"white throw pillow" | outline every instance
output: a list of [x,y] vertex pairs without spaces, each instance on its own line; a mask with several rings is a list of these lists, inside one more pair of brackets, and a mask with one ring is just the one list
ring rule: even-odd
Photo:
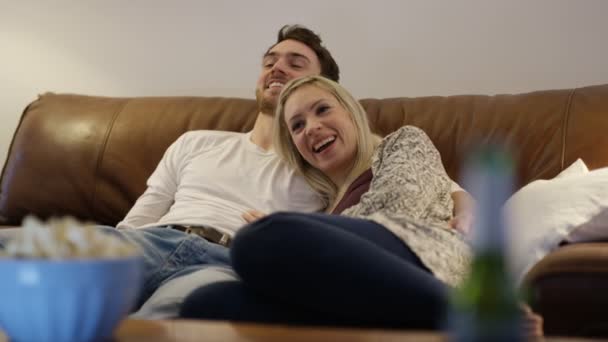
[[582,159],[579,158],[573,163],[568,167],[556,176],[554,179],[565,178],[570,176],[574,176],[587,173],[589,172],[588,168]]
[[[604,206],[600,213],[581,225],[574,229],[565,240],[569,243],[577,243],[599,241],[608,241],[608,208],[604,202]],[[608,177],[604,180],[608,183]],[[604,195],[608,197],[608,194]]]
[[[580,158],[552,180],[539,180],[529,183],[514,194],[505,204],[505,212],[509,228],[510,238],[510,245],[509,250],[512,269],[516,279],[521,282],[528,271],[547,254],[559,246],[560,242],[567,240],[571,233],[579,227],[594,229],[601,218],[607,216],[608,206],[608,168],[589,171]],[[608,232],[608,228],[603,231]]]

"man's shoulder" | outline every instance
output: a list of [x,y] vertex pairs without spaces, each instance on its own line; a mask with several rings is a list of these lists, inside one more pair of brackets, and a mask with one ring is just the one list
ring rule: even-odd
[[222,144],[240,140],[247,133],[213,130],[195,130],[183,133],[176,142],[177,143],[193,147],[204,148],[209,148],[220,145]]
[[233,139],[241,137],[247,133],[235,132],[231,131],[209,130],[193,130],[183,133],[180,139],[193,140],[211,139],[222,140]]

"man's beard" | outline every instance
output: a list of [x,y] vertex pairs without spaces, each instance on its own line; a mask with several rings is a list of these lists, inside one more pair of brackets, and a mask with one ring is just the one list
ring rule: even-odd
[[271,98],[265,97],[262,90],[258,90],[257,92],[256,90],[256,99],[258,107],[258,111],[265,114],[272,116],[274,116],[274,115],[276,108],[276,103],[278,99],[273,97],[274,98]]

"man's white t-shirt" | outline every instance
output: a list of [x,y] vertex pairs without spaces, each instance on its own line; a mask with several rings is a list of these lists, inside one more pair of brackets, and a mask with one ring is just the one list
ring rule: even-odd
[[242,133],[204,130],[186,132],[168,148],[156,169],[147,181],[147,189],[136,202],[123,221],[118,224],[117,228],[138,228],[169,225],[188,225],[213,227],[231,236],[246,223],[241,216],[244,212],[254,209],[266,213],[282,211],[315,212],[323,209],[320,199],[304,180],[291,169],[272,151],[267,151],[256,145],[250,139],[251,133]]

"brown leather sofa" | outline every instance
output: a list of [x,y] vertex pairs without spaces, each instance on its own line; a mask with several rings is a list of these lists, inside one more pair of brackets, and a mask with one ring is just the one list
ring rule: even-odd
[[[185,131],[200,129],[247,131],[252,127],[257,112],[254,100],[212,97],[111,98],[46,93],[25,109],[12,143],[0,182],[0,225],[18,225],[28,212],[44,218],[53,215],[72,215],[82,219],[112,226],[121,219],[145,188],[145,182],[169,145]],[[440,151],[447,170],[454,179],[458,179],[464,146],[472,142],[502,138],[510,144],[516,153],[519,187],[533,180],[552,178],[578,158],[582,158],[590,169],[608,166],[608,84],[575,89],[540,91],[515,95],[366,99],[361,102],[367,110],[374,130],[384,135],[405,124],[415,125],[425,130]],[[544,316],[546,333],[550,334],[573,335],[605,335],[608,331],[608,316],[603,312],[608,304],[608,242],[566,245],[547,256],[529,272],[526,281],[533,294],[533,307]]]

